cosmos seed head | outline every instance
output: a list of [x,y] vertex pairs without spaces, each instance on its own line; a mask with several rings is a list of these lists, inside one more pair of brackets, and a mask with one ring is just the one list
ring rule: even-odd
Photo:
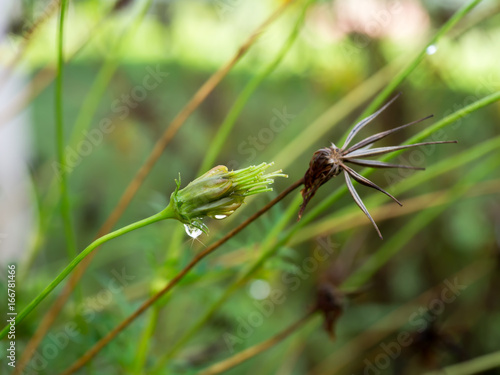
[[357,133],[361,130],[400,96],[398,94],[379,110],[356,124],[349,133],[342,148],[338,148],[332,142],[331,147],[320,149],[314,153],[304,177],[304,187],[302,191],[303,202],[297,217],[299,221],[307,205],[320,187],[332,178],[344,171],[345,178],[348,189],[357,204],[373,224],[380,238],[382,236],[375,222],[361,200],[352,183],[351,178],[361,184],[375,189],[387,195],[401,206],[402,204],[393,196],[348,166],[347,163],[376,168],[393,168],[424,169],[412,166],[392,164],[375,160],[366,160],[360,158],[375,156],[409,148],[432,144],[451,143],[457,143],[457,141],[447,141],[425,142],[408,145],[373,148],[369,148],[373,143],[395,132],[420,122],[433,116],[427,117],[368,137],[350,147],[348,146]]

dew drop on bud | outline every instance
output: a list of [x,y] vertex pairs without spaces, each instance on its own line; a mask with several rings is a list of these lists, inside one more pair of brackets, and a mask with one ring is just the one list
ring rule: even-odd
[[186,224],[184,224],[185,230],[188,236],[189,236],[192,238],[196,238],[200,236],[202,232],[200,229],[190,225]]
[[226,215],[214,215],[214,218],[220,220],[224,219],[228,216]]

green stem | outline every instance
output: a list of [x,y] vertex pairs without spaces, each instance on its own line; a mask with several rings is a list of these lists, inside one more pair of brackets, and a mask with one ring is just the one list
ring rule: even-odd
[[[57,277],[34,299],[16,316],[15,324],[19,324],[44,298],[56,288],[79,263],[94,250],[105,242],[155,222],[166,219],[177,218],[173,208],[170,205],[162,211],[152,216],[136,222],[100,237],[89,245],[71,261]],[[2,329],[0,333],[0,339],[6,336],[9,330],[9,324]]]
[[[437,32],[412,61],[409,65],[393,78],[389,84],[384,89],[370,104],[360,116],[358,121],[366,117],[375,111],[387,98],[411,73],[427,55],[427,48],[432,45],[436,44],[442,36],[446,34],[451,29],[475,7],[483,0],[472,0],[457,11],[453,15]],[[347,132],[340,143],[342,145],[347,137]]]
[[158,306],[154,306],[154,307],[150,313],[147,324],[144,329],[140,338],[138,344],[136,348],[136,353],[131,373],[133,374],[142,375],[144,366],[147,360],[147,357],[151,342],[152,342],[151,338],[155,332],[156,326],[157,326],[160,309]]
[[162,355],[150,373],[158,373],[163,370],[163,366],[176,355],[181,348],[201,329],[203,328],[213,315],[232,294],[260,268],[280,247],[275,245],[275,241],[295,214],[298,206],[302,198],[299,193],[288,206],[287,210],[280,216],[280,219],[268,233],[264,240],[260,251],[261,255],[255,262],[241,271],[237,278],[214,303],[212,303],[209,307],[198,319],[183,335],[166,353]]
[[288,142],[277,154],[274,158],[275,163],[280,168],[284,169],[297,160],[317,142],[323,142],[324,137],[342,121],[355,111],[359,106],[370,98],[386,84],[402,64],[401,59],[398,59],[383,68],[347,93],[338,101],[327,109],[306,127],[302,131],[298,136]]
[[[72,259],[77,255],[76,240],[71,213],[71,205],[69,195],[68,181],[67,162],[64,150],[65,141],[64,132],[63,100],[62,97],[63,93],[64,47],[64,26],[65,16],[67,12],[68,0],[62,0],[61,4],[58,30],[57,51],[57,74],[55,86],[55,113],[56,141],[57,157],[60,168],[59,173],[59,190],[61,201],[60,210],[66,242],[66,248],[68,260]],[[80,288],[77,289],[76,298],[78,303],[82,303],[82,293]]]
[[[224,144],[233,128],[235,123],[251,96],[260,85],[279,65],[290,49],[294,44],[301,29],[308,8],[314,0],[307,0],[302,9],[293,29],[282,47],[274,59],[265,69],[250,80],[236,99],[218,130],[208,149],[198,173],[199,174],[203,173],[216,163],[215,162]],[[165,264],[171,260],[178,252],[181,247],[183,231],[180,229],[175,229],[174,234],[167,253],[169,255],[165,260]],[[232,220],[244,210],[246,206],[242,206],[230,219]]]
[[[442,27],[425,47],[417,56],[401,73],[397,74],[389,84],[377,97],[365,111],[361,117],[366,117],[366,113],[372,113],[403,80],[415,69],[425,56],[427,46],[433,44],[482,0],[475,0],[462,8]],[[245,272],[245,277],[251,274],[258,268],[281,246],[285,245],[297,231],[315,218],[348,190],[345,186],[336,191],[330,196],[331,202],[322,204],[315,210],[295,225],[276,241],[269,243],[265,240],[263,246],[267,249],[262,251],[263,255],[252,267]],[[154,371],[158,371],[168,360],[172,358],[185,343],[202,327],[229,296],[240,284],[243,278],[238,279],[233,285],[229,287],[224,295],[211,306],[205,313],[163,357],[159,361],[155,366]],[[437,123],[426,133],[421,132],[416,137],[423,138],[443,127],[453,122],[469,113],[497,100],[494,95],[483,99],[445,118]],[[300,200],[300,195],[295,202],[288,207],[295,207]],[[369,173],[373,170],[366,168],[363,174]],[[281,158],[278,158],[280,162],[277,164],[281,166]],[[386,158],[394,157],[394,153]],[[286,157],[289,158],[289,153],[285,153]],[[302,143],[304,139],[299,137]],[[412,139],[412,143],[416,141]]]
[[[252,95],[261,84],[279,65],[294,44],[301,29],[308,9],[315,0],[307,0],[303,6],[292,30],[287,39],[271,63],[261,72],[250,80],[239,95],[230,109],[212,142],[200,168],[199,174],[207,170],[213,165],[223,146],[234,126],[238,117]],[[177,253],[180,246],[180,242],[182,231],[175,228],[174,239],[171,243],[171,247],[167,253],[171,255]],[[182,339],[171,350],[175,350],[183,344]],[[193,326],[189,330],[194,333],[201,327]],[[188,333],[185,337],[186,342],[192,336]],[[171,258],[171,257],[165,258],[165,265]],[[169,357],[168,354],[162,358]]]
[[118,60],[123,49],[131,35],[134,35],[141,24],[151,5],[152,0],[146,0],[137,15],[133,15],[132,19],[127,20],[118,34],[116,39],[116,43],[112,45],[110,50],[83,102],[75,122],[70,144],[74,147],[84,138],[86,130],[90,127],[104,95],[109,88],[110,83],[119,65]]
[[[420,186],[429,181],[457,169],[462,168],[467,164],[476,162],[480,158],[490,153],[500,149],[500,135],[495,138],[482,142],[468,150],[456,155],[446,158],[426,169],[424,173],[417,173],[391,186],[391,191],[397,196],[415,187]],[[333,213],[318,221],[301,229],[288,244],[290,246],[297,246],[298,244],[329,232],[329,228],[333,228],[338,227],[345,218],[353,217],[351,215],[362,213],[356,205],[350,205],[342,209],[337,210]],[[377,192],[364,200],[367,207],[374,208],[381,206],[385,200],[384,196]]]
[[238,117],[251,96],[260,85],[276,68],[281,62],[288,52],[294,43],[301,29],[308,8],[314,0],[308,0],[303,7],[299,17],[292,31],[279,52],[271,63],[260,73],[250,80],[235,101],[224,120],[211,144],[209,149],[206,154],[199,172],[207,170],[214,164],[216,159],[225,143]]
[[77,254],[75,237],[72,224],[71,209],[68,191],[68,183],[66,167],[66,159],[64,151],[64,136],[63,113],[62,93],[63,89],[63,73],[64,65],[63,52],[64,24],[66,9],[67,11],[68,0],[62,0],[59,22],[58,37],[58,53],[57,66],[58,74],[56,79],[55,94],[55,110],[56,138],[57,156],[60,167],[59,176],[59,185],[61,197],[61,214],[63,221],[64,229],[66,240],[66,246],[68,253],[68,258],[71,259]]
[[[109,88],[109,84],[118,66],[117,57],[126,42],[127,38],[135,32],[143,19],[148,10],[152,0],[146,0],[138,15],[134,15],[131,20],[126,20],[126,23],[120,33],[117,32],[117,41],[111,48],[88,93],[83,101],[79,112],[74,123],[70,137],[69,147],[74,149],[85,136],[85,132],[92,124],[93,119],[105,92]],[[27,272],[36,256],[46,240],[45,236],[58,202],[60,198],[57,193],[57,180],[53,179],[50,184],[47,194],[41,203],[40,211],[41,221],[29,253],[23,265],[23,272]],[[73,169],[68,170],[64,169],[65,176],[71,175]],[[101,26],[101,22],[97,22],[96,27]],[[76,255],[76,250],[72,256]]]
[[[280,226],[290,218],[290,214],[296,213],[298,205],[301,200],[301,196],[297,195],[296,199],[290,204],[288,209],[279,222],[276,227],[284,233],[280,236],[274,236],[275,232],[270,232],[277,241],[268,241],[269,235],[264,241],[261,250],[262,255],[249,269],[245,270],[244,275],[237,280],[229,287],[224,295],[212,304],[206,312],[201,317],[174,345],[166,354],[164,354],[155,366],[153,371],[159,371],[165,363],[173,357],[181,348],[185,344],[189,341],[199,329],[201,329],[210,318],[239,286],[242,280],[246,279],[264,264],[266,260],[274,254],[281,246],[285,246],[298,231],[328,208],[344,194],[347,192],[347,188],[343,185],[324,200],[287,231]],[[418,142],[439,130],[472,112],[488,105],[500,99],[500,91],[478,101],[451,114],[427,129],[422,131],[403,144],[415,143]],[[495,148],[499,139],[495,139],[477,147],[478,154],[474,153],[463,160],[458,156],[457,162],[461,161],[465,162],[470,158],[481,155],[485,152]],[[365,176],[373,172],[374,169],[366,168],[361,174]],[[385,161],[395,156],[398,153],[393,153],[381,159]],[[417,227],[422,219],[418,218],[418,223],[414,226]]]
[[447,194],[451,198],[445,204],[422,211],[414,217],[399,230],[361,265],[355,272],[351,274],[347,280],[342,284],[342,288],[348,290],[356,290],[367,283],[372,276],[400,251],[404,249],[406,244],[412,239],[426,226],[441,214],[447,208],[458,200],[474,186],[480,178],[482,178],[498,168],[499,163],[498,159],[493,159],[488,168],[480,169],[479,178],[471,179],[466,179],[451,189]]
[[[500,91],[499,91],[475,102],[453,113],[439,121],[433,125],[423,130],[402,144],[404,145],[421,141],[437,131],[447,126],[464,117],[470,113],[486,106],[500,100]],[[349,190],[345,185],[340,188],[324,199],[308,213],[306,213],[299,223],[291,230],[297,230],[310,222],[328,208]],[[399,150],[379,159],[382,161],[388,161],[405,151],[403,150]],[[372,168],[366,168],[360,172],[365,178],[376,170]]]

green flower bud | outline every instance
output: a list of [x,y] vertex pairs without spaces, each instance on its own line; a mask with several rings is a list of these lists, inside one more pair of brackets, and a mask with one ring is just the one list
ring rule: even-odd
[[230,171],[224,166],[216,166],[190,183],[184,188],[180,190],[180,179],[176,181],[177,187],[170,197],[170,204],[174,211],[177,219],[186,225],[186,229],[193,228],[206,232],[206,227],[202,221],[205,217],[223,219],[230,215],[244,203],[245,197],[263,192],[272,191],[268,185],[274,182],[273,177],[287,177],[281,170],[267,174],[263,172],[273,164],[262,164],[235,171]]

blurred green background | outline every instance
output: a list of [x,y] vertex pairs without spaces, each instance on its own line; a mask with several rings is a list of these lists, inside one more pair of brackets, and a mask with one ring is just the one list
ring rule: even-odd
[[[457,139],[459,144],[408,150],[393,161],[429,168],[425,171],[377,170],[369,178],[402,200],[402,209],[380,193],[361,187],[356,188],[386,238],[382,242],[348,193],[296,230],[297,190],[201,263],[176,288],[117,337],[80,374],[191,374],[271,337],[303,316],[316,302],[318,286],[329,285],[343,295],[343,312],[336,325],[334,340],[324,331],[319,313],[285,341],[233,369],[228,374],[420,374],[500,350],[499,255],[500,214],[498,173],[500,104],[496,100],[442,129],[432,140]],[[107,243],[101,248],[26,369],[26,373],[55,374],[66,368],[182,269],[195,254],[236,226],[303,175],[315,150],[339,142],[375,97],[419,52],[466,1],[430,1],[336,0],[311,2],[301,25],[305,1],[295,1],[274,21],[175,135],[115,228],[148,217],[165,207],[180,173],[183,186],[199,175],[213,141],[237,97],[251,81],[260,80],[246,100],[212,165],[223,164],[235,169],[273,160],[290,178],[276,180],[274,191],[251,200],[227,220],[206,220],[210,233],[191,240],[178,222],[160,222]],[[76,161],[69,177],[69,191],[78,251],[90,243],[172,119],[213,72],[230,60],[244,41],[283,1],[125,1],[71,0],[65,27],[64,122],[67,146],[76,137],[66,156]],[[68,262],[55,170],[54,82],[58,9],[51,11],[51,2],[22,0],[11,5],[1,49],[3,98],[0,131],[6,143],[12,123],[23,112],[22,137],[29,147],[21,157],[27,178],[20,189],[26,189],[31,223],[20,232],[25,241],[18,249],[2,249],[2,263],[17,262],[17,309],[26,305]],[[391,136],[380,145],[397,145],[456,111],[500,90],[500,7],[497,1],[484,0],[427,50],[426,56],[392,93],[404,94],[360,134],[357,139],[433,114],[435,118]],[[59,292],[60,286],[17,329],[17,360]],[[306,210],[306,215],[346,183],[341,175],[323,185]],[[277,289],[284,295],[269,314],[263,308]],[[449,303],[442,299],[450,285],[465,285]],[[409,336],[410,345],[397,344],[401,334]],[[340,284],[351,275],[360,275],[344,288]],[[17,213],[4,210],[2,224]],[[109,132],[98,131],[103,121],[111,124]],[[44,21],[31,33],[26,32],[39,18]],[[1,372],[12,373],[2,356]],[[6,239],[16,235],[2,228]],[[329,255],[318,261],[318,250]],[[363,279],[363,269],[374,270]],[[493,368],[481,373],[500,374]]]

